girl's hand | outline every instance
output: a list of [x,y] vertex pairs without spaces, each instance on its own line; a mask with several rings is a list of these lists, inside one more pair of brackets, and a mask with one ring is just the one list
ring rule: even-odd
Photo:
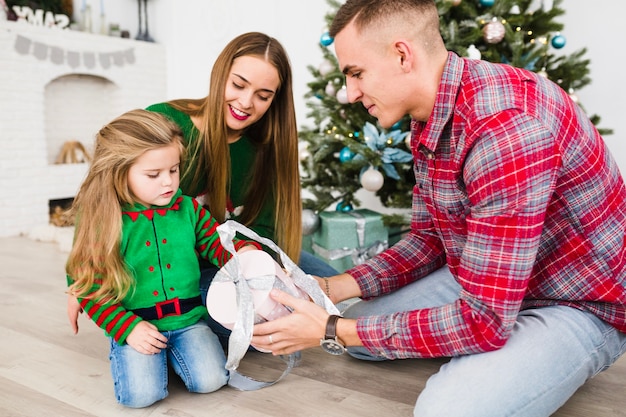
[[76,297],[68,293],[67,306],[67,315],[72,329],[74,334],[77,334],[79,329],[78,326],[78,318],[80,313],[82,313],[82,309],[78,301],[77,297]]
[[138,352],[144,354],[155,354],[160,353],[161,349],[167,348],[167,338],[162,334],[158,330],[154,325],[146,321],[140,321],[127,337],[126,342]]

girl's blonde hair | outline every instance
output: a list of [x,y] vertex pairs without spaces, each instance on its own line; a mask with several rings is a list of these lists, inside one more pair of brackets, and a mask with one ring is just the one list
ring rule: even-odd
[[295,263],[299,260],[302,236],[302,214],[298,152],[298,136],[293,98],[291,66],[285,50],[277,40],[260,32],[249,32],[236,37],[225,47],[216,60],[211,75],[209,96],[199,99],[182,99],[169,102],[172,107],[201,120],[198,138],[189,139],[188,152],[190,163],[182,174],[190,184],[207,184],[206,194],[209,210],[219,222],[224,222],[226,204],[229,193],[230,163],[227,126],[224,113],[226,85],[234,60],[243,56],[253,56],[263,59],[275,67],[279,76],[279,87],[269,108],[261,119],[247,129],[246,135],[255,143],[257,151],[251,183],[247,185],[244,208],[239,221],[250,226],[258,216],[264,203],[269,196],[275,200],[274,217],[276,242]]
[[182,159],[183,145],[182,133],[177,125],[161,114],[139,109],[125,113],[104,126],[96,135],[93,159],[86,178],[83,182],[73,202],[72,212],[76,217],[74,243],[66,265],[66,271],[73,283],[70,287],[70,293],[76,296],[85,297],[97,283],[101,286],[90,298],[112,302],[120,302],[132,286],[133,282],[132,274],[127,269],[121,254],[120,245],[122,234],[122,220],[121,207],[126,204],[133,204],[137,201],[128,186],[128,172],[138,158],[147,151],[173,145],[179,146]]

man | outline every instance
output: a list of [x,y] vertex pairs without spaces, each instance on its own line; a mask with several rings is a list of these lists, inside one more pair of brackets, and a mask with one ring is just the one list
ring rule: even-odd
[[437,357],[452,358],[431,378],[418,398],[414,412],[416,416],[548,416],[555,411],[589,378],[610,366],[626,350],[626,188],[617,166],[591,121],[560,87],[533,73],[505,65],[465,59],[447,51],[440,35],[437,11],[434,0],[349,0],[337,12],[330,31],[351,102],[361,102],[385,129],[408,113],[413,118],[411,144],[416,174],[411,231],[405,239],[370,261],[320,283],[335,303],[356,296],[364,298],[343,312],[345,318],[335,319],[313,304],[276,292],[275,299],[294,308],[291,316],[255,326],[254,344],[280,354],[315,346],[322,336],[325,349],[341,354],[343,343],[354,357],[370,360]]

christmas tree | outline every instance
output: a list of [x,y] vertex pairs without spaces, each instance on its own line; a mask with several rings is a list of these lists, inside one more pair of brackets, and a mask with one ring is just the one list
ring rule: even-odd
[[[411,154],[406,142],[409,134],[409,121],[408,116],[398,122],[388,130],[381,129],[360,103],[350,104],[347,99],[343,75],[339,69],[332,47],[333,40],[326,31],[321,37],[319,44],[324,57],[318,67],[307,67],[315,79],[308,84],[307,106],[310,110],[308,115],[314,126],[300,129],[300,140],[307,146],[301,151],[302,169],[302,186],[315,197],[303,200],[305,208],[320,211],[332,206],[341,211],[349,211],[361,204],[354,194],[362,188],[375,192],[383,206],[393,208],[410,208],[414,180]],[[566,43],[562,24],[555,20],[565,12],[559,7],[562,0],[436,0],[440,19],[440,28],[447,48],[462,56],[494,62],[505,63],[533,71],[557,83],[577,101],[576,91],[589,84],[589,60],[584,58],[586,51],[584,47],[568,56],[557,53]],[[327,0],[331,10],[325,15],[326,25],[330,25],[341,1]],[[597,126],[600,117],[594,115],[590,117]],[[611,134],[610,130],[600,129],[602,134]]]

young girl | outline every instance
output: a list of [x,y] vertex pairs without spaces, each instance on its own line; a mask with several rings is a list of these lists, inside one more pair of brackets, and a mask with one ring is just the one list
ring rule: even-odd
[[[74,201],[73,209],[77,216],[75,241],[67,263],[67,271],[71,294],[77,297],[83,310],[111,339],[110,361],[116,400],[127,407],[146,407],[167,396],[168,361],[190,391],[204,393],[215,391],[227,383],[229,374],[225,369],[225,356],[217,338],[206,323],[207,311],[201,300],[199,289],[200,272],[197,254],[218,266],[225,264],[231,255],[221,246],[216,229],[218,224],[211,214],[190,197],[182,195],[178,187],[183,146],[181,129],[161,114],[144,110],[134,110],[124,114],[103,127],[96,136],[94,158],[88,174]],[[238,250],[252,249],[257,244],[238,240],[234,246]]]

